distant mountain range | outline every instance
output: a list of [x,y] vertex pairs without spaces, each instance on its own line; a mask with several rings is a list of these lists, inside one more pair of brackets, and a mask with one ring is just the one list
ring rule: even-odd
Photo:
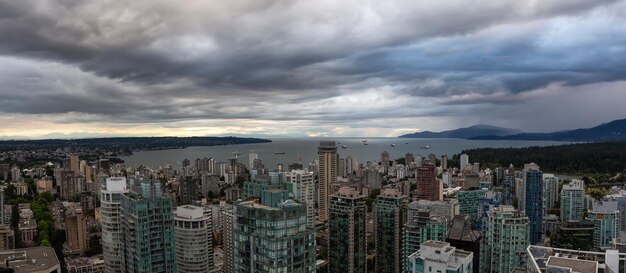
[[439,132],[433,132],[429,131],[419,132],[412,133],[399,136],[399,138],[470,138],[484,136],[504,136],[522,133],[522,131],[516,129],[512,129],[493,126],[487,125],[474,125],[474,126]]
[[518,130],[484,125],[479,125],[447,131],[439,132],[432,132],[426,131],[403,135],[398,137],[405,138],[462,138],[478,140],[536,140],[559,141],[607,141],[626,140],[626,118],[605,123],[595,127],[584,129],[580,129],[561,131],[549,133],[524,133]]
[[495,140],[540,140],[563,141],[607,141],[626,140],[626,119],[619,120],[615,120],[592,128],[571,130],[548,133],[524,133],[501,136],[495,135],[488,135],[473,137],[468,138],[470,139]]

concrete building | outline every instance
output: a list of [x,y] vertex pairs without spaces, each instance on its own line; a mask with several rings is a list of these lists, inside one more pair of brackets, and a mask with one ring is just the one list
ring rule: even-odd
[[103,272],[104,268],[104,260],[99,257],[96,256],[92,257],[87,257],[69,258],[65,258],[65,266],[68,272],[69,273],[94,273]]
[[122,229],[124,237],[124,272],[131,272],[161,273],[176,272],[176,257],[173,212],[173,201],[171,197],[163,196],[161,190],[161,182],[148,179],[140,178],[132,182],[133,186],[130,191],[122,195],[121,202]]
[[305,204],[307,211],[307,224],[309,228],[313,229],[315,226],[315,217],[316,213],[315,208],[315,186],[314,173],[304,170],[292,170],[289,172],[285,173],[285,182],[287,189],[293,193],[295,199]]
[[403,229],[407,219],[407,213],[408,197],[401,194],[399,190],[395,189],[384,189],[377,199],[375,209],[375,230],[376,260],[375,268],[377,273],[390,273],[401,272],[404,265],[402,264],[404,260],[403,253]]
[[233,257],[234,249],[234,231],[236,219],[235,206],[228,206],[223,208],[221,212],[222,214],[223,223],[222,227],[223,229],[222,233],[223,239],[223,261],[222,272],[227,273],[235,273],[234,256]]
[[530,245],[526,250],[526,258],[525,267],[519,268],[517,272],[533,273],[556,272],[587,273],[615,273],[622,272],[626,266],[626,254],[621,253],[617,250],[607,250],[603,252],[582,251],[580,250],[546,247]]
[[584,181],[580,180],[573,180],[568,184],[564,184],[561,192],[560,211],[560,217],[561,221],[580,221],[583,219],[584,209]]
[[512,206],[505,205],[497,207],[491,207],[486,218],[483,219],[483,240],[481,244],[480,263],[480,272],[487,273],[509,273],[514,268],[522,265],[526,247],[530,244],[530,225],[528,217],[516,210]]
[[417,217],[413,213],[420,212],[429,212],[431,216],[440,216],[445,218],[449,221],[455,216],[460,214],[460,207],[459,203],[457,199],[445,199],[441,201],[433,201],[423,200],[415,201],[411,202],[408,206],[408,210],[409,218]]
[[124,272],[123,267],[123,257],[124,237],[122,225],[121,206],[122,195],[127,192],[127,182],[125,178],[121,177],[106,178],[105,186],[101,189],[100,198],[101,202],[100,213],[100,222],[102,226],[102,239],[103,255],[105,263],[104,268],[104,273],[120,273]]
[[416,183],[417,187],[416,192],[416,200],[423,200],[437,201],[443,199],[443,185],[437,178],[436,171],[436,167],[431,164],[427,164],[421,166],[417,168],[416,175]]
[[68,207],[65,213],[65,222],[67,243],[70,251],[74,253],[79,253],[82,257],[87,249],[87,223],[82,208],[73,204]]
[[328,249],[329,264],[328,269],[328,273],[363,273],[367,272],[366,247],[366,213],[365,196],[361,195],[355,189],[347,187],[343,187],[336,194],[331,196],[329,220]]
[[208,273],[214,268],[213,255],[211,218],[205,214],[204,208],[197,206],[188,205],[177,207],[174,216],[176,256],[176,267],[179,273]]
[[331,191],[331,186],[337,182],[337,167],[338,161],[337,148],[334,141],[321,141],[318,150],[318,162],[319,162],[317,195],[318,211],[318,220],[325,223],[328,219],[329,206]]
[[251,272],[266,273],[275,272],[314,273],[316,269],[315,261],[316,257],[315,230],[307,228],[306,209],[305,205],[289,198],[289,192],[281,189],[270,189],[262,192],[260,198],[250,198],[250,200],[240,202],[236,204],[236,221],[233,233],[233,258],[234,272]]
[[2,224],[0,224],[0,251],[4,251],[12,249],[16,248],[15,247],[15,234],[11,226]]
[[445,242],[429,240],[423,243],[420,250],[410,255],[407,262],[407,273],[428,273],[432,272],[451,273],[465,273],[474,271],[472,261],[474,253],[458,249]]

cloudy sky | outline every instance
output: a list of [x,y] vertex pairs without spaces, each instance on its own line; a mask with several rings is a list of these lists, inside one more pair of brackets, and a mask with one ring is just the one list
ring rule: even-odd
[[589,127],[618,118],[626,118],[626,1],[594,0],[440,0],[436,1],[322,0],[170,0],[0,0],[0,138],[20,138],[146,135],[150,136],[171,135],[391,136],[421,130],[442,130],[481,123],[514,128],[530,132]]

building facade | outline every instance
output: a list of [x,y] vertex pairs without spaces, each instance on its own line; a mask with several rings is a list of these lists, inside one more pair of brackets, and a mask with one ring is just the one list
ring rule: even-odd
[[131,273],[163,273],[176,272],[176,257],[172,198],[162,195],[160,182],[147,179],[140,178],[129,192],[123,195],[121,199],[121,213],[123,221],[124,247],[124,271]]
[[271,189],[262,192],[261,197],[240,202],[236,204],[236,220],[233,235],[233,258],[234,272],[239,273],[250,272],[263,273],[278,272],[313,273],[316,269],[315,263],[316,259],[315,231],[307,227],[306,214],[306,206],[288,197],[290,192],[280,189]]
[[328,273],[367,273],[366,248],[366,211],[365,196],[359,194],[354,188],[344,187],[339,190],[337,194],[331,196],[329,220],[328,251],[329,262]]
[[122,225],[121,206],[122,195],[127,191],[127,182],[125,178],[121,177],[114,177],[105,179],[105,185],[102,187],[100,195],[100,221],[102,228],[102,241],[104,265],[104,273],[120,273],[124,272],[123,267],[123,258],[124,236]]
[[213,269],[213,254],[211,226],[211,218],[206,215],[203,207],[187,205],[177,207],[174,215],[176,258],[177,272],[182,273],[206,273]]
[[530,244],[530,225],[528,217],[522,214],[511,206],[505,205],[497,207],[491,207],[487,215],[483,220],[483,240],[481,244],[480,263],[480,272],[487,273],[509,273],[514,268],[522,265],[526,247]]
[[525,186],[526,190],[525,199],[525,211],[530,221],[530,244],[538,244],[543,242],[543,217],[544,213],[543,202],[543,175],[542,171],[535,169],[525,171]]
[[375,234],[376,256],[375,266],[376,272],[383,273],[390,273],[401,272],[404,265],[402,264],[404,260],[403,253],[403,230],[407,217],[408,196],[401,194],[399,190],[395,189],[384,189],[377,198],[375,210]]
[[317,191],[318,217],[319,221],[326,222],[328,218],[329,205],[331,192],[331,185],[335,184],[337,180],[338,157],[337,152],[337,148],[334,141],[321,141],[318,150],[318,184]]
[[436,168],[434,164],[426,164],[417,168],[416,175],[416,183],[417,187],[416,192],[416,200],[424,200],[437,201],[442,200],[443,194],[443,185],[437,178],[436,172]]
[[285,179],[287,187],[293,194],[295,199],[305,204],[307,211],[307,224],[309,228],[315,228],[315,217],[316,213],[315,208],[315,184],[314,173],[309,171],[301,170],[292,170],[289,172],[285,173]]
[[580,221],[583,219],[584,209],[584,181],[580,180],[573,180],[568,184],[564,184],[561,192],[560,211],[560,221]]

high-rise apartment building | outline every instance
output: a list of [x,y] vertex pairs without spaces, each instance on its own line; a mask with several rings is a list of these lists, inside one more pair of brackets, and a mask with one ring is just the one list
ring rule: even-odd
[[80,161],[78,155],[70,155],[69,157],[70,165],[68,170],[72,172],[76,175],[77,175],[81,174],[80,169]]
[[407,215],[408,197],[396,189],[384,189],[377,199],[375,209],[375,234],[376,256],[375,268],[377,273],[391,273],[400,272],[404,266],[402,263],[405,260],[403,256],[403,229],[407,219]]
[[389,167],[390,156],[389,152],[385,151],[384,150],[381,154],[380,161],[381,165],[385,167]]
[[234,231],[236,219],[235,206],[227,206],[221,211],[223,222],[222,228],[223,244],[223,261],[222,272],[227,273],[234,273],[235,268],[233,255],[234,251],[233,247],[234,243]]
[[619,215],[618,202],[611,200],[602,200],[604,201],[593,202],[593,208],[587,212],[587,219],[595,224],[594,235],[594,241],[593,246],[602,249],[607,249],[612,247],[613,239],[619,236]]
[[429,240],[422,244],[420,250],[407,257],[407,273],[432,273],[436,272],[441,273],[467,273],[473,271],[472,265],[473,253],[450,246],[450,244],[442,241]]
[[269,189],[261,192],[260,198],[251,198],[236,204],[236,220],[233,232],[233,256],[234,272],[239,273],[249,272],[262,273],[278,272],[313,273],[316,269],[315,263],[316,259],[315,230],[307,227],[306,214],[306,205],[289,198],[290,192],[282,189]]
[[508,170],[506,170],[503,179],[503,186],[502,203],[505,205],[514,205],[515,197],[515,186],[516,180],[515,173],[515,169],[511,163]]
[[312,229],[315,228],[315,200],[316,200],[314,192],[315,182],[314,177],[314,173],[304,170],[292,170],[289,172],[285,173],[285,182],[287,189],[293,193],[295,199],[305,204],[307,211],[307,226]]
[[469,164],[469,156],[466,154],[462,154],[460,157],[460,168],[461,172],[463,172],[468,164]]
[[549,210],[555,207],[560,195],[558,191],[559,185],[558,178],[553,175],[555,174],[547,174],[543,173],[543,189],[544,203],[543,208],[544,206],[544,215],[549,214]]
[[543,216],[544,212],[543,203],[543,172],[537,169],[532,169],[525,172],[525,184],[526,188],[525,203],[525,211],[530,221],[530,243],[535,244],[542,243],[543,239]]
[[524,258],[526,248],[530,242],[530,230],[528,217],[522,214],[511,206],[505,205],[497,207],[491,207],[487,215],[483,220],[483,240],[481,244],[480,263],[480,272],[487,273],[507,273],[511,272],[513,268],[521,266]]
[[318,150],[318,162],[319,162],[317,195],[318,211],[318,220],[324,222],[328,220],[328,215],[331,190],[331,185],[337,182],[337,167],[338,161],[337,148],[334,141],[321,141]]
[[73,252],[81,253],[79,255],[83,255],[87,248],[87,225],[82,208],[75,204],[71,204],[68,208],[65,213],[66,236],[68,245],[70,250]]
[[420,200],[424,199],[426,200],[435,201],[442,200],[443,194],[443,186],[441,182],[437,179],[435,166],[431,164],[426,164],[417,168],[416,175],[416,183],[417,187],[416,192],[416,200]]
[[[429,211],[419,211],[415,212],[409,212],[409,217],[404,229],[403,252],[403,257],[407,257],[420,249],[421,244],[429,240],[445,241],[447,232],[447,219],[441,216],[432,215]],[[411,206],[409,206],[409,210],[411,210]]]
[[175,227],[175,236],[176,258],[177,272],[182,273],[207,273],[213,269],[213,255],[211,218],[206,215],[203,207],[187,205],[177,207],[174,217]]
[[104,267],[104,273],[120,273],[125,272],[123,268],[124,236],[122,224],[121,207],[121,202],[122,196],[127,190],[127,182],[125,178],[121,177],[113,177],[105,179],[105,184],[102,188],[100,194],[100,222],[102,226],[102,240]]
[[560,208],[560,218],[562,222],[569,221],[580,221],[583,219],[584,209],[584,181],[580,180],[573,180],[568,184],[564,184],[561,193]]
[[176,257],[172,198],[162,195],[160,182],[148,179],[139,178],[129,192],[123,195],[121,199],[121,214],[123,221],[124,247],[124,271],[134,273],[163,273],[176,272]]
[[331,195],[329,215],[329,231],[328,254],[329,260],[328,273],[367,273],[366,248],[366,213],[365,196],[361,195],[354,188],[344,187],[339,189],[338,194]]

